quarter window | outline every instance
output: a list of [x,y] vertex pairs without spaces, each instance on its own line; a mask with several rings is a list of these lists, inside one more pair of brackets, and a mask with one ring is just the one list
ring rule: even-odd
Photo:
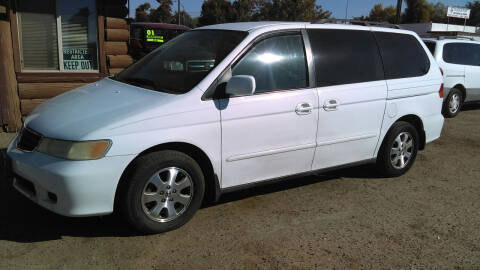
[[370,31],[344,30],[318,29],[310,29],[308,32],[314,58],[317,87],[328,86],[364,82],[382,80],[384,75],[378,48],[373,35]]
[[308,79],[307,72],[307,66],[302,35],[285,35],[272,37],[261,41],[254,46],[232,69],[232,75],[250,75],[254,77],[256,81],[256,93],[260,93],[278,90],[297,89],[306,88]]
[[384,32],[375,32],[375,35],[378,41],[384,65],[386,79],[392,79],[414,77],[425,75],[428,71],[430,67],[430,63],[427,54],[419,42],[414,36],[407,34],[403,34]]
[[19,33],[22,69],[28,71],[87,71],[98,70],[97,33],[97,21],[96,0],[46,0],[44,1],[32,0],[17,1],[18,13]]

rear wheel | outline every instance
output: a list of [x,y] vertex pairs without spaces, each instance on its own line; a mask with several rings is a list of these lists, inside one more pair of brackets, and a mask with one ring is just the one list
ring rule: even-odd
[[200,206],[203,199],[205,186],[203,173],[198,164],[190,157],[180,152],[167,150],[151,153],[140,157],[134,161],[124,193],[121,199],[123,215],[135,228],[144,233],[158,233],[176,229],[189,221]]
[[392,177],[399,176],[405,173],[410,169],[414,162],[418,151],[419,143],[419,137],[418,132],[414,126],[407,122],[400,121],[394,124],[385,138],[378,155],[377,160],[377,167],[383,176],[388,177]]
[[456,116],[459,112],[461,108],[463,101],[463,96],[462,92],[458,89],[456,88],[452,88],[449,93],[446,99],[445,99],[443,112],[444,116],[448,118],[452,118]]

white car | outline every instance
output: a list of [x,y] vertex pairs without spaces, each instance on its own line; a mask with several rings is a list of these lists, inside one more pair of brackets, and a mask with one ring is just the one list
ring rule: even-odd
[[443,113],[445,117],[455,117],[459,112],[462,106],[466,102],[471,102],[480,101],[480,42],[476,41],[472,41],[461,39],[444,38],[440,39],[423,39],[430,50],[444,74],[445,98],[443,109]]
[[162,232],[177,228],[187,222],[200,206],[205,196],[214,200],[223,193],[281,177],[365,163],[375,163],[385,176],[398,176],[406,172],[413,164],[418,151],[440,136],[444,120],[441,114],[443,89],[440,69],[424,44],[414,32],[376,27],[328,24],[257,22],[207,26],[190,31],[170,41],[118,75],[71,91],[50,100],[40,106],[27,118],[23,129],[8,148],[16,189],[45,208],[62,215],[71,216],[106,215],[118,208],[134,227],[145,233]]

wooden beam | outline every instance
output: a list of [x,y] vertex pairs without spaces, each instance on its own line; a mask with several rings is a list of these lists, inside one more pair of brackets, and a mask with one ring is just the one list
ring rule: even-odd
[[68,91],[85,85],[85,83],[19,83],[18,87],[19,89],[19,94],[21,99],[46,99],[51,98]]
[[17,16],[13,9],[11,9],[10,12],[10,21],[13,49],[14,64],[15,72],[20,72],[22,67],[21,68],[21,64],[20,55],[21,55],[19,41],[19,34],[17,20]]
[[128,49],[127,42],[119,42],[107,41],[109,42],[105,42],[105,51],[107,55],[127,55],[128,53]]
[[27,116],[28,115],[39,105],[46,101],[46,99],[22,99],[21,102],[21,112],[23,116]]
[[110,70],[110,74],[113,75],[115,75],[119,73],[125,69],[123,68],[111,68]]
[[105,30],[106,36],[106,40],[109,41],[129,41],[129,31],[124,29],[107,29]]
[[98,51],[99,61],[99,67],[100,73],[104,74],[108,74],[108,69],[106,61],[105,44],[105,33],[104,20],[104,16],[100,15],[98,18],[98,34],[99,46]]
[[21,119],[19,96],[18,95],[14,64],[12,38],[10,24],[10,22],[5,20],[0,20],[0,89],[1,117],[3,124],[9,125],[7,127],[7,131],[16,131],[20,129],[22,124]]
[[124,68],[128,66],[133,63],[133,59],[131,56],[127,55],[120,55],[116,56],[112,55],[109,55],[107,56],[110,68]]
[[20,83],[51,83],[70,82],[85,83],[89,83],[94,82],[100,80],[106,76],[106,74],[92,73],[17,73],[17,81]]
[[123,29],[128,30],[129,28],[129,27],[126,20],[124,19],[118,18],[106,17],[106,23],[105,28],[108,29]]

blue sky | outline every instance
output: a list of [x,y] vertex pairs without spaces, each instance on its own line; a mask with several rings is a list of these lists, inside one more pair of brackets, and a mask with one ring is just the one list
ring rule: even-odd
[[[392,5],[396,5],[397,0],[349,0],[348,17],[354,17],[362,15],[367,15],[372,7],[376,4],[380,3],[385,6]],[[317,4],[321,4],[323,8],[332,12],[334,18],[344,18],[347,0],[317,0]],[[202,0],[181,0],[182,10],[184,9],[193,17],[199,16],[201,12]],[[150,2],[153,7],[157,7],[157,2],[154,0],[130,0],[130,12],[131,16],[134,16],[135,8],[139,5],[146,2]],[[448,6],[463,6],[468,2],[474,0],[430,0],[430,2],[441,2]],[[177,10],[177,0],[173,0],[174,4],[174,10]]]

